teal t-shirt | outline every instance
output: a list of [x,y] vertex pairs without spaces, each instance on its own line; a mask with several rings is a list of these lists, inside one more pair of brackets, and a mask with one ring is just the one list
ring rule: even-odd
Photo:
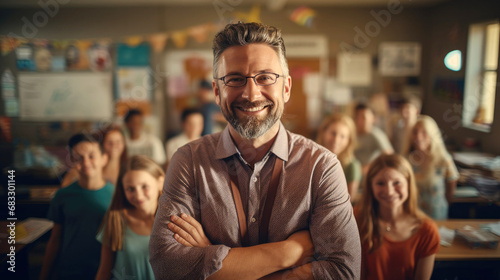
[[100,261],[101,244],[95,238],[103,217],[111,201],[114,189],[114,186],[108,182],[104,187],[98,190],[88,190],[83,188],[76,182],[67,187],[57,191],[51,202],[48,214],[48,218],[58,224],[61,224],[63,229],[57,263],[55,267],[58,279],[94,279],[98,269]]
[[353,158],[351,162],[351,163],[344,167],[343,168],[344,174],[345,172],[346,181],[348,184],[355,181],[360,181],[362,176],[361,164],[360,161],[355,158]]
[[[112,271],[113,279],[148,279],[155,280],[152,268],[149,262],[149,244],[150,236],[140,235],[134,232],[127,226],[126,227],[124,237],[122,241],[122,249],[116,252],[115,256],[115,260]],[[98,241],[102,242],[102,231],[96,237]]]

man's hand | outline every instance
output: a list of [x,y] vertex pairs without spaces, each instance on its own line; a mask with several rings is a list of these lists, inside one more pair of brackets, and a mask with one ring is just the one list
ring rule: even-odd
[[312,262],[314,259],[314,248],[309,231],[307,230],[303,230],[295,233],[288,237],[285,242],[287,243],[288,259],[291,262],[285,266],[289,266],[287,267],[300,266]]
[[174,233],[174,237],[176,241],[185,246],[190,247],[198,247],[203,248],[212,245],[209,239],[205,235],[203,229],[201,225],[197,220],[190,216],[186,214],[182,213],[179,217],[175,215],[171,216],[171,223],[168,224],[168,228]]

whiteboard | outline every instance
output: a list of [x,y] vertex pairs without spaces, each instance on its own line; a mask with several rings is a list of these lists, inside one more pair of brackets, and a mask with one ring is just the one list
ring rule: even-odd
[[19,82],[20,116],[22,120],[46,121],[77,120],[90,120],[94,121],[103,120],[111,120],[113,114],[112,77],[111,73],[85,72],[75,72],[73,73],[19,73]]

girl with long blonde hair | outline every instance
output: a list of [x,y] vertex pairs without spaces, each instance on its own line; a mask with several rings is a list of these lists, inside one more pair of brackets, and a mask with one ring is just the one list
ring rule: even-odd
[[442,135],[436,122],[430,116],[421,115],[413,127],[411,131],[406,144],[405,154],[412,166],[415,173],[417,185],[419,189],[419,203],[422,210],[434,219],[442,220],[448,218],[448,207],[456,187],[456,183],[459,176],[458,171],[451,156],[447,151],[443,140]]
[[355,215],[358,225],[362,247],[362,266],[361,279],[430,279],[433,268],[435,256],[439,248],[439,236],[437,228],[433,221],[418,208],[417,200],[418,192],[411,166],[405,158],[400,155],[394,154],[392,155],[381,155],[370,164],[365,182],[365,186],[360,203],[355,207]]
[[336,113],[324,120],[318,131],[317,142],[325,147],[337,155],[342,165],[346,179],[350,196],[352,202],[356,198],[362,174],[361,173],[361,165],[354,155],[354,151],[356,144],[356,128],[352,119],[347,115]]
[[109,208],[103,220],[102,226],[97,238],[102,244],[100,265],[96,279],[111,279],[113,275],[117,278],[128,276],[138,279],[154,279],[153,271],[149,263],[149,241],[158,204],[158,200],[161,195],[164,178],[164,173],[161,167],[148,157],[136,155],[130,158],[120,171],[116,188]]

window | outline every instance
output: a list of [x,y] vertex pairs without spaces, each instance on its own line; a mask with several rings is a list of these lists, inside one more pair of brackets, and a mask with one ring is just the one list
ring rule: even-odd
[[494,21],[472,24],[469,29],[469,34],[467,50],[467,60],[465,78],[465,88],[463,112],[463,126],[482,131],[489,132],[494,118],[494,113],[495,93],[498,88],[497,79],[500,30],[500,24],[498,20]]

